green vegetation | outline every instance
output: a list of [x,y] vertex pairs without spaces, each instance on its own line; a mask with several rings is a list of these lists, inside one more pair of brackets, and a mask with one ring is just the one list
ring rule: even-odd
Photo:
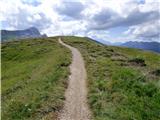
[[128,48],[115,47],[102,45],[88,39],[89,38],[71,37],[63,37],[63,41],[79,49],[84,57],[87,70],[88,78],[88,85],[89,89],[88,98],[91,110],[93,112],[93,116],[95,120],[160,120],[160,78],[159,74],[160,60],[160,55],[155,53],[149,52]]
[[134,58],[130,60],[129,61],[129,62],[135,65],[146,66],[145,61],[143,58]]
[[69,72],[68,66],[71,61],[71,54],[69,50],[58,43],[56,38],[39,38],[37,39],[33,39],[18,41],[7,42],[2,44],[2,119],[5,120],[39,120],[41,119],[46,120],[51,119],[55,119],[57,114],[55,113],[63,106],[64,96],[64,92],[66,88],[67,84],[67,79]]
[[[95,120],[160,120],[160,55],[155,53],[128,48],[106,46],[97,43],[87,38],[75,37],[63,37],[63,41],[79,49],[85,60],[88,77],[88,87],[89,91],[88,96],[88,101]],[[41,119],[45,120],[56,119],[58,111],[62,108],[64,99],[64,94],[67,84],[67,79],[69,72],[68,66],[71,61],[71,54],[68,49],[60,45],[57,41],[57,37],[52,38],[42,38],[18,41],[7,42],[2,44],[2,115],[2,119],[7,120],[39,120]]]

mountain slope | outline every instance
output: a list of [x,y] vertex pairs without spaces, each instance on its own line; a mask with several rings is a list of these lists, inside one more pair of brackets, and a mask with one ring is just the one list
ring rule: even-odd
[[[160,64],[160,55],[156,53],[145,51],[129,48],[106,46],[98,43],[88,38],[65,36],[67,37],[62,37],[64,42],[78,49],[81,53],[84,59],[87,72],[88,101],[94,120],[126,120],[130,119],[141,120],[159,120],[160,116]],[[64,99],[64,92],[67,87],[66,79],[69,75],[68,65],[71,63],[71,55],[70,51],[59,44],[57,37],[52,37],[48,38],[29,39],[21,41],[15,41],[2,43],[2,119],[12,119],[10,120],[27,119],[32,120],[39,119],[44,119],[49,120],[57,118],[57,112],[62,108]]]
[[91,109],[93,113],[94,120],[126,120],[130,119],[141,120],[158,120],[160,117],[160,68],[159,69],[160,63],[160,55],[155,53],[143,51],[138,50],[130,48],[114,47],[102,45],[90,40],[91,39],[76,37],[63,37],[63,41],[68,44],[79,49],[83,56],[85,61],[87,71],[88,79],[88,87],[89,91],[88,96],[88,100]]
[[26,39],[22,41],[16,41],[6,42],[2,43],[2,71],[1,81],[2,87],[2,120],[38,120],[42,119],[47,120],[56,119],[57,115],[57,111],[61,109],[63,105],[64,95],[65,89],[67,85],[67,79],[69,72],[68,66],[71,61],[71,53],[67,48],[63,47],[57,42],[57,38],[37,38],[39,39],[33,38],[35,39]]
[[146,50],[154,51],[155,52],[159,52],[160,54],[160,43],[156,42],[137,42],[129,41],[131,42],[127,42],[120,45],[121,46],[123,46],[132,48],[136,48]]
[[131,48],[135,48],[145,50],[147,50],[160,53],[160,43],[158,42],[145,42],[131,41],[123,43],[119,42],[112,43],[104,40],[100,40],[96,39],[93,41],[96,41],[100,43],[105,45],[118,46],[127,47]]
[[33,27],[23,30],[7,31],[9,30],[1,30],[1,37],[2,41],[4,41],[16,39],[32,38],[46,37],[46,35],[41,35],[37,28]]

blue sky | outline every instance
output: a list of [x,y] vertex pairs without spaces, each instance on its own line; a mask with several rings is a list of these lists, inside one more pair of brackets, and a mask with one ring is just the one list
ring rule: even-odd
[[105,40],[111,42],[123,42],[132,40],[143,41],[160,41],[160,12],[159,8],[160,4],[160,0],[1,0],[0,3],[2,7],[0,10],[1,29],[15,30],[18,29],[25,29],[33,26],[38,28],[41,33],[45,33],[49,36],[59,35],[63,34],[64,35],[68,35],[87,36],[93,38]]

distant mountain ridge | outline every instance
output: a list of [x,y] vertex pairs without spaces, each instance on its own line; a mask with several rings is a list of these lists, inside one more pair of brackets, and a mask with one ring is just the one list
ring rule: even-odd
[[112,43],[108,41],[95,39],[93,40],[95,41],[105,45],[118,46],[126,47],[139,49],[152,51],[160,53],[160,42],[143,42],[133,41],[129,41],[124,43],[118,42]]
[[160,43],[158,42],[140,42],[134,41],[130,41],[125,43],[124,43],[119,46],[121,46],[133,48],[143,49],[144,50],[148,50],[160,53]]
[[31,38],[48,37],[44,34],[45,35],[41,35],[38,29],[34,27],[30,27],[30,28],[23,30],[11,30],[13,31],[9,30],[1,30],[1,39],[2,41],[6,41],[14,39],[18,39]]

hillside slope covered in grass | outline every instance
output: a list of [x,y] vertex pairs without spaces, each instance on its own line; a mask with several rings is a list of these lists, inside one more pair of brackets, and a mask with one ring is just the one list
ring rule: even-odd
[[64,96],[64,92],[67,85],[66,81],[69,74],[68,66],[71,61],[71,53],[67,48],[63,47],[57,42],[57,38],[48,38],[42,39],[31,39],[19,41],[8,42],[2,44],[2,119],[5,120],[38,120],[42,119],[45,120],[51,119],[55,119],[57,115],[56,112],[63,106]]
[[86,67],[88,76],[88,87],[89,91],[88,96],[88,101],[95,120],[160,120],[160,55],[155,53],[150,52],[146,52],[134,49],[117,47],[107,46],[102,45],[88,39],[89,38],[71,37],[63,37],[63,41],[68,44],[79,49],[83,56],[85,60]]

